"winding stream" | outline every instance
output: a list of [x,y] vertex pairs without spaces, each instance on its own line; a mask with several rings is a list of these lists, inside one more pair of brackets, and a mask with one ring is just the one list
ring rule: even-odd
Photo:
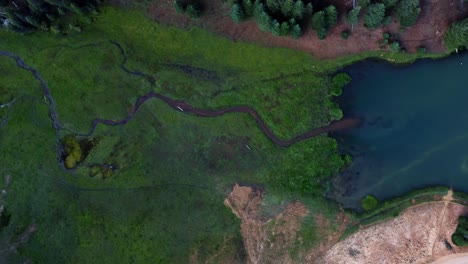
[[[214,110],[209,110],[197,108],[181,100],[175,100],[156,92],[152,91],[142,96],[138,97],[130,113],[124,118],[120,120],[114,120],[97,118],[93,119],[88,134],[78,134],[84,136],[91,136],[94,132],[98,124],[111,125],[109,126],[124,125],[130,121],[144,103],[151,99],[158,99],[164,102],[175,110],[188,114],[192,114],[203,117],[214,117],[221,116],[228,113],[247,113],[255,119],[262,132],[276,145],[282,147],[287,147],[298,142],[303,141],[318,135],[358,126],[360,123],[360,118],[348,118],[334,122],[329,125],[311,130],[288,140],[283,140],[274,134],[255,109],[249,106],[235,106]],[[0,56],[8,57],[14,59],[19,67],[32,73],[35,78],[39,81],[44,95],[48,99],[50,116],[52,120],[55,130],[66,129],[58,120],[53,97],[45,81],[36,69],[26,64],[22,58],[12,52],[6,51],[0,51]],[[110,42],[118,47],[123,58],[121,65],[122,70],[129,74],[144,77],[151,81],[151,76],[138,71],[132,71],[125,67],[127,57],[121,45],[114,41]]]

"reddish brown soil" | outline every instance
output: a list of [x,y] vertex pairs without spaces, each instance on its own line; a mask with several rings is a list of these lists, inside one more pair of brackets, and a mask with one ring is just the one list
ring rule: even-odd
[[380,28],[371,31],[362,25],[362,18],[359,25],[355,27],[350,37],[346,40],[342,39],[340,34],[345,30],[351,30],[350,26],[344,23],[344,12],[352,8],[352,0],[335,0],[323,1],[336,5],[340,13],[339,22],[330,32],[325,40],[319,40],[315,32],[309,28],[299,40],[288,37],[275,37],[270,33],[260,31],[253,20],[246,21],[238,24],[232,21],[229,16],[229,7],[225,1],[207,1],[206,8],[201,18],[193,20],[183,15],[177,14],[172,7],[172,0],[155,0],[148,9],[148,15],[159,22],[183,28],[187,28],[193,25],[204,28],[231,39],[258,43],[268,46],[278,46],[301,50],[311,53],[320,58],[333,58],[344,55],[359,53],[372,50],[380,50],[377,42],[382,39],[383,32],[388,32],[392,34],[399,34],[399,39],[403,47],[412,53],[420,46],[425,46],[429,52],[443,52],[445,48],[443,42],[443,36],[449,24],[464,17],[468,14],[468,5],[463,6],[462,0],[422,0],[422,12],[417,24],[403,31],[395,20],[385,28]]
[[244,186],[240,186],[236,184],[228,198],[224,202],[241,221],[241,232],[248,257],[248,263],[293,263],[289,253],[295,246],[296,238],[296,234],[300,229],[304,218],[309,212],[305,205],[299,202],[288,204],[285,209],[273,218],[266,218],[260,214],[260,208],[262,201],[262,192],[253,188]]

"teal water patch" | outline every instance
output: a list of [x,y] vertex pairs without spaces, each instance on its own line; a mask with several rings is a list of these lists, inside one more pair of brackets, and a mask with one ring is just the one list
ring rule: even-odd
[[342,151],[353,155],[353,163],[349,168],[334,179],[333,197],[347,207],[357,207],[361,198],[368,194],[373,194],[380,200],[400,195],[413,189],[433,185],[444,185],[468,192],[468,53],[436,61],[424,60],[408,66],[395,66],[379,62],[369,61],[358,63],[344,70],[353,77],[352,83],[346,87],[339,101],[346,117],[360,117],[363,121],[362,125],[358,128],[336,134]]

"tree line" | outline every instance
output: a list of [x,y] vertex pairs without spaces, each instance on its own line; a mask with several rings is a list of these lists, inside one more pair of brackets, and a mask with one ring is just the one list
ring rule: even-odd
[[[4,28],[19,32],[28,32],[36,30],[50,31],[56,33],[72,30],[77,31],[81,31],[81,27],[75,23],[70,23],[70,15],[76,15],[79,17],[84,17],[88,14],[97,14],[98,8],[101,4],[101,0],[0,0],[0,22]],[[84,21],[90,22],[90,19]]]
[[[324,39],[328,33],[337,23],[340,14],[335,6],[331,5],[315,10],[312,4],[311,0],[226,0],[230,7],[230,16],[236,23],[253,17],[262,31],[268,31],[277,36],[291,36],[295,38],[299,38],[307,26],[310,26],[317,34],[320,39]],[[358,24],[360,18],[362,18],[364,26],[372,29],[389,24],[393,17],[397,18],[402,26],[407,27],[416,23],[421,12],[420,0],[357,0],[356,5],[351,9],[347,11],[343,15],[347,24],[354,26]],[[199,16],[201,12],[200,5],[194,0],[174,0],[175,9],[180,13],[185,13],[194,18]]]

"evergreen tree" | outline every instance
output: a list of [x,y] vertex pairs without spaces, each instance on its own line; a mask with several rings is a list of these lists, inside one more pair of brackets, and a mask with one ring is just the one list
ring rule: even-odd
[[292,13],[294,4],[293,4],[292,0],[283,0],[283,2],[281,6],[281,10],[282,14],[286,17],[290,17]]
[[257,20],[260,16],[265,10],[264,4],[261,2],[259,1],[261,0],[256,0],[254,3],[254,15],[256,19],[257,17]]
[[280,36],[281,34],[281,27],[280,23],[276,20],[274,19],[271,24],[271,30],[272,34],[276,36]]
[[396,12],[397,16],[399,18],[401,26],[410,26],[416,23],[419,17],[421,10],[419,0],[401,0],[397,6],[396,8]]
[[296,24],[292,26],[291,31],[291,36],[294,38],[298,38],[302,35],[302,31],[301,27],[297,24]]
[[230,15],[232,19],[236,22],[241,22],[244,18],[244,14],[239,4],[234,4],[231,9]]
[[358,17],[362,7],[358,6],[357,7],[349,11],[345,18],[346,22],[349,24],[353,25],[357,24],[358,20]]
[[311,3],[308,3],[305,8],[305,14],[309,16],[311,16],[313,12],[313,7]]
[[277,12],[279,11],[281,7],[279,3],[278,4],[278,0],[266,0],[266,4],[268,8],[271,12]]
[[253,16],[254,12],[254,5],[252,1],[253,0],[243,0],[243,4],[246,18],[247,17],[249,17]]
[[192,18],[196,18],[200,17],[201,11],[200,7],[196,4],[190,4],[186,7],[185,11],[188,16]]
[[317,12],[313,15],[311,25],[313,29],[317,32],[319,39],[324,39],[326,36],[327,32],[326,27],[325,13],[324,11],[320,11],[318,12]]
[[281,36],[285,36],[289,34],[290,30],[290,26],[288,22],[282,22],[280,28],[280,34]]
[[384,3],[387,9],[393,7],[397,4],[399,0],[382,0],[382,3]]
[[326,7],[325,10],[326,26],[327,30],[333,28],[336,24],[338,15],[336,7],[332,5]]
[[175,9],[177,13],[184,13],[184,11],[185,11],[183,7],[182,0],[174,0],[173,4],[174,8]]
[[385,5],[381,3],[375,3],[377,4],[372,4],[368,6],[364,15],[364,23],[366,27],[373,29],[377,28],[382,22],[383,19],[385,15]]
[[301,1],[303,0],[299,0],[295,2],[292,12],[293,17],[297,19],[302,19],[304,17],[305,7],[303,2]]
[[446,46],[449,50],[453,50],[457,48],[464,47],[468,47],[468,18],[465,20],[453,23],[446,32],[444,41]]
[[267,14],[264,10],[257,18],[257,22],[260,29],[260,30],[265,31],[269,31],[271,30],[272,20],[268,13]]

